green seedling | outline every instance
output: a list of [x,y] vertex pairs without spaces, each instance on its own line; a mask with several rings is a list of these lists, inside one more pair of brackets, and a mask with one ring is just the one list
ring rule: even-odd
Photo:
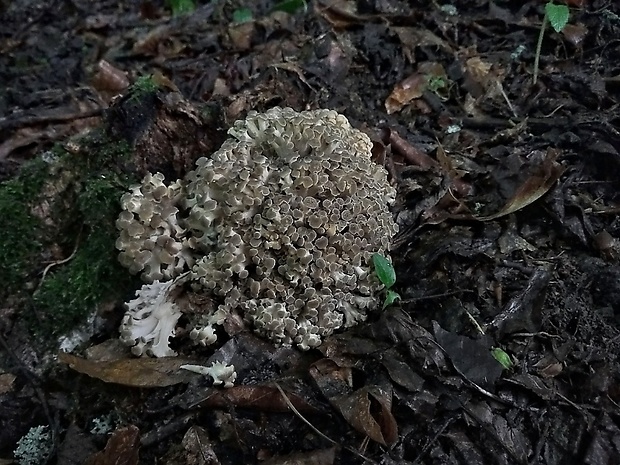
[[545,13],[539,34],[536,50],[534,66],[533,83],[536,84],[538,75],[540,55],[541,53],[542,43],[547,23],[550,23],[554,30],[558,33],[562,31],[568,22],[570,14],[569,9],[566,5],[557,5],[550,1],[545,6]]
[[284,0],[273,6],[272,11],[282,11],[291,14],[293,14],[302,9],[305,13],[307,10],[307,4],[305,0]]
[[166,3],[170,8],[174,17],[190,13],[195,10],[195,5],[194,0],[167,0]]
[[493,348],[491,352],[492,356],[501,364],[504,369],[508,370],[512,369],[514,365],[510,357],[503,349],[499,348]]
[[375,272],[380,281],[387,288],[386,296],[382,308],[384,309],[396,301],[401,299],[400,295],[394,291],[390,289],[396,283],[396,274],[392,264],[381,254],[375,253],[372,257]]
[[245,23],[251,21],[252,21],[253,17],[252,12],[250,9],[246,8],[241,8],[234,11],[232,17],[233,15],[233,22],[239,24]]

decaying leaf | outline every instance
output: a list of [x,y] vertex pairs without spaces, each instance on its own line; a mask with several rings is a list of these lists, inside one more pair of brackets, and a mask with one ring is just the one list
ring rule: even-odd
[[323,359],[314,363],[310,368],[310,374],[317,385],[330,402],[354,429],[380,444],[387,445],[393,444],[398,438],[398,429],[396,421],[391,412],[392,395],[391,388],[374,385],[368,385],[353,391],[352,386],[351,370],[346,367],[340,367],[333,361],[329,359]]
[[432,62],[424,62],[419,65],[417,71],[396,85],[386,100],[385,107],[388,115],[399,111],[414,100],[422,97],[427,90],[437,92],[447,85],[447,75],[445,70],[440,63]]
[[435,337],[448,356],[459,373],[473,383],[488,390],[493,388],[495,381],[502,375],[503,368],[490,353],[491,341],[485,337],[477,339],[473,339],[450,332],[445,330],[435,323],[434,328]]
[[198,426],[191,426],[185,434],[181,443],[186,452],[185,463],[193,465],[221,465],[214,451],[210,440],[208,434],[205,429]]
[[365,386],[350,394],[331,399],[331,403],[338,410],[354,429],[364,434],[374,441],[386,446],[395,443],[398,438],[398,427],[395,419],[391,412],[392,396],[391,392],[376,386]]
[[[276,387],[263,385],[257,386],[247,386],[241,385],[223,390],[217,389],[212,389],[205,392],[204,399],[198,401],[195,405],[204,408],[213,408],[220,407],[227,408],[233,405],[239,408],[247,408],[254,409],[265,412],[290,412],[290,408]],[[305,399],[294,393],[286,392],[287,398],[298,411],[308,413],[317,413],[318,409],[309,404]]]
[[546,157],[542,164],[538,168],[517,190],[500,211],[494,214],[484,217],[478,217],[477,219],[483,221],[487,221],[499,218],[515,212],[533,203],[547,193],[564,172],[566,168],[558,163],[556,160],[558,153],[552,149],[548,149]]
[[186,383],[196,376],[191,372],[180,369],[180,365],[197,362],[191,359],[175,357],[154,359],[142,358],[123,359],[110,361],[97,361],[84,359],[61,351],[58,356],[59,361],[68,365],[71,369],[106,382],[135,387],[162,387],[182,383]]
[[107,443],[104,450],[90,457],[85,465],[111,465],[115,464],[130,465],[138,465],[139,461],[139,449],[140,445],[139,438],[139,429],[135,426],[131,425],[126,427],[120,428],[114,431]]

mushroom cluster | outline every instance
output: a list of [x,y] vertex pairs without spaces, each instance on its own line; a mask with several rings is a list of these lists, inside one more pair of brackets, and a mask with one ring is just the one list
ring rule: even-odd
[[[205,345],[216,340],[213,324],[221,324],[232,310],[241,313],[257,333],[279,344],[295,344],[303,350],[319,345],[324,337],[341,327],[349,327],[365,319],[367,313],[381,305],[377,295],[382,287],[371,267],[371,254],[386,253],[397,228],[388,209],[395,196],[395,189],[388,183],[386,170],[371,161],[371,141],[364,133],[351,127],[347,119],[335,111],[321,110],[297,112],[289,108],[274,108],[264,113],[251,112],[245,120],[236,122],[229,132],[230,138],[209,158],[199,158],[195,169],[182,180],[166,187],[160,174],[151,175],[122,198],[123,211],[118,218],[120,261],[133,273],[141,272],[147,288],[161,287],[160,281],[173,280],[187,271],[196,292],[208,293],[218,305],[195,318],[190,336]],[[144,327],[153,328],[153,318],[162,313],[162,305],[148,313],[144,305],[132,300],[121,330],[124,342],[157,355],[148,345],[159,348],[163,338],[168,343],[169,333],[155,338]],[[139,295],[153,295],[143,289]]]

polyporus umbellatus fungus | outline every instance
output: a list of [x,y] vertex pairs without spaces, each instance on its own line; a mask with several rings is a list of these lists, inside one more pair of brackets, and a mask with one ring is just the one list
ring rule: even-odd
[[[199,317],[190,336],[198,342],[210,343],[216,340],[213,324],[220,324],[232,310],[241,312],[257,333],[279,344],[295,344],[303,349],[319,346],[324,337],[341,327],[349,327],[365,319],[367,313],[382,305],[377,295],[383,287],[371,269],[372,253],[386,253],[397,228],[388,209],[395,196],[395,189],[389,184],[385,169],[371,161],[371,141],[364,133],[351,127],[347,119],[335,111],[321,110],[297,112],[289,108],[274,108],[264,113],[251,112],[244,121],[237,121],[229,131],[230,138],[209,158],[200,158],[194,171],[168,187],[159,173],[148,177],[122,199],[123,211],[116,222],[121,234],[117,242],[121,261],[133,273],[141,272],[148,289],[188,271],[196,291],[211,295],[220,305]],[[123,324],[123,341],[141,348],[157,341],[150,353],[160,353],[162,337],[167,343],[169,334],[153,337],[144,333],[143,317],[157,317],[158,310],[148,314],[133,300]],[[134,318],[135,308],[140,308],[144,315]]]

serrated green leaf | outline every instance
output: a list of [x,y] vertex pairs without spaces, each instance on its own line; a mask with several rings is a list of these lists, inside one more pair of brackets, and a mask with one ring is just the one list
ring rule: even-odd
[[551,25],[556,32],[561,32],[567,24],[569,19],[570,13],[568,6],[564,5],[557,5],[549,1],[545,6],[546,15]]
[[392,304],[396,301],[401,299],[400,295],[394,291],[390,290],[388,290],[382,308],[383,309]]
[[305,0],[283,0],[275,5],[271,11],[283,11],[287,13],[292,14],[303,8],[305,12],[307,9],[307,5]]
[[253,15],[251,10],[247,8],[241,8],[234,11],[232,16],[233,18],[233,22],[239,24],[248,22],[252,20],[253,19]]
[[372,257],[374,268],[377,275],[382,284],[383,284],[388,288],[392,287],[396,281],[396,274],[394,269],[391,263],[381,254],[375,253]]
[[508,370],[513,367],[513,363],[510,357],[503,349],[499,348],[493,348],[491,352],[493,357],[501,364],[504,369]]

